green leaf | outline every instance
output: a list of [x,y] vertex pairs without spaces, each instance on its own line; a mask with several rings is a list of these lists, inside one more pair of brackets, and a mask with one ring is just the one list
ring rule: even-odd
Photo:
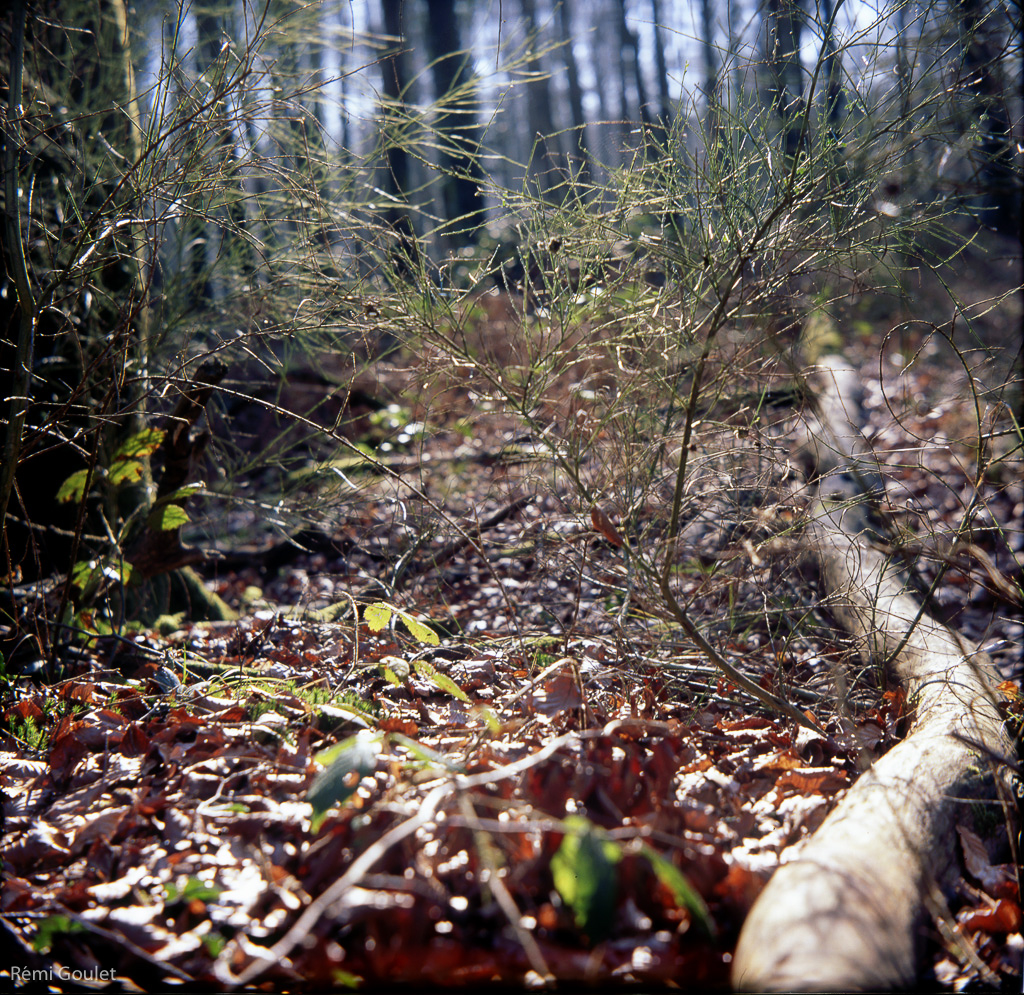
[[617,876],[616,865],[621,858],[621,850],[615,843],[600,838],[589,820],[574,815],[565,820],[566,833],[558,850],[551,859],[551,869],[555,888],[565,904],[573,911],[576,923],[595,943],[607,937],[613,925],[617,894]]
[[439,637],[436,632],[420,621],[411,615],[401,610],[396,611],[407,629],[414,638],[430,645],[439,645]]
[[702,929],[707,936],[713,937],[716,931],[714,924],[706,905],[700,895],[681,871],[667,859],[645,844],[640,851],[649,860],[659,881],[671,891],[677,904],[688,911],[695,924]]
[[470,703],[468,695],[448,676],[437,672],[433,666],[425,661],[415,661],[413,665],[416,671],[421,677],[434,683],[437,687],[463,702]]
[[147,457],[157,450],[165,437],[165,430],[149,428],[135,434],[124,441],[114,453],[113,461],[127,459],[137,459]]
[[482,706],[478,706],[477,712],[484,720],[490,733],[494,736],[500,735],[502,731],[502,724],[489,708]]
[[94,578],[98,579],[99,575],[99,564],[95,561],[79,561],[74,564],[71,573],[71,579],[74,586],[84,591],[93,582]]
[[332,980],[335,986],[350,990],[356,990],[362,987],[364,980],[361,976],[339,969],[335,969],[332,973]]
[[56,496],[57,500],[65,503],[80,502],[84,496],[85,489],[89,474],[88,469],[83,469],[72,474],[65,480],[58,490]]
[[90,610],[83,610],[73,616],[74,625],[83,632],[91,635],[104,636],[110,635],[114,632],[111,626],[94,612]]
[[143,477],[143,464],[136,460],[126,459],[120,459],[112,464],[108,476],[108,480],[112,485],[117,486],[123,483],[135,483]]
[[227,940],[219,933],[207,933],[201,937],[201,941],[209,956],[215,961],[227,944]]
[[429,766],[442,769],[452,773],[459,773],[464,772],[464,765],[454,763],[446,757],[434,750],[419,743],[400,733],[390,734],[396,743],[401,745],[412,754],[415,758]]
[[180,527],[189,521],[189,517],[186,511],[177,504],[161,504],[155,506],[147,518],[147,523],[151,528],[161,531],[168,531]]
[[73,567],[71,573],[72,584],[83,591],[104,579],[117,584],[128,584],[133,576],[133,566],[126,561],[78,561]]
[[59,935],[83,932],[85,927],[64,915],[52,915],[40,922],[32,941],[33,948],[38,952],[45,953],[51,949],[54,938]]
[[193,876],[188,879],[183,888],[179,888],[173,883],[169,883],[165,886],[166,898],[166,904],[186,904],[198,899],[205,904],[216,901],[224,890],[215,886],[205,884],[199,879]]
[[197,493],[205,487],[205,482],[199,481],[194,483],[185,485],[170,493],[161,498],[161,502],[176,502],[183,501]]
[[403,658],[389,655],[381,658],[380,665],[395,676],[400,682],[408,679],[410,672],[410,663]]
[[394,615],[398,616],[412,636],[418,640],[433,645],[439,645],[439,637],[433,630],[410,614],[385,602],[378,602],[363,607],[363,619],[372,632],[382,631],[390,622]]
[[363,619],[372,632],[378,632],[383,630],[390,622],[393,612],[392,607],[383,601],[365,606],[363,610]]
[[382,733],[371,733],[364,730],[318,755],[317,760],[325,765],[325,769],[318,774],[307,792],[307,800],[313,807],[312,832],[318,832],[328,809],[347,800],[355,790],[359,780],[376,769],[377,758],[381,750]]
[[133,574],[133,568],[132,564],[124,560],[119,560],[115,562],[105,562],[102,566],[102,572],[104,577],[111,582],[121,584],[126,584],[130,582]]

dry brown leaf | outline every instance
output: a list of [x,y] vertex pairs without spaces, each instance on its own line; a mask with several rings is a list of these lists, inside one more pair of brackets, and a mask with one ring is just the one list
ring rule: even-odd
[[985,844],[978,835],[966,827],[958,825],[957,830],[959,835],[967,873],[973,878],[990,894],[994,896],[999,894],[1011,883],[1016,884],[1016,870],[1013,865],[1007,864],[995,865],[991,863]]
[[625,545],[625,541],[613,524],[610,518],[598,505],[594,505],[591,510],[591,519],[594,530],[601,534],[610,544],[617,548],[621,548]]

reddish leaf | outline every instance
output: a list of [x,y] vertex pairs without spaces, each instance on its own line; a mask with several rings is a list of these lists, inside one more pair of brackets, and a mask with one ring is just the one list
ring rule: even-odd
[[625,541],[613,524],[608,516],[598,505],[594,505],[590,512],[593,529],[599,533],[612,545],[617,548],[621,548],[625,545]]
[[781,775],[776,782],[776,788],[781,796],[794,792],[807,793],[817,792],[827,794],[847,787],[849,782],[848,776],[845,771],[828,768],[806,768],[801,770],[790,770]]
[[957,918],[963,929],[970,931],[983,930],[989,933],[997,933],[1002,934],[1019,932],[1022,924],[1022,914],[1018,903],[1008,899],[1000,899],[994,908],[975,909],[960,913]]

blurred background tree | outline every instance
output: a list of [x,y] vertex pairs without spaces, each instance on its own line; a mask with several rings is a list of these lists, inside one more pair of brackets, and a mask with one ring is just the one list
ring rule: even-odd
[[[211,356],[230,370],[213,402],[227,419],[244,402],[270,414],[213,434],[204,489],[217,496],[260,463],[287,466],[299,436],[307,450],[334,446],[353,383],[393,343],[393,323],[432,321],[451,295],[477,290],[510,253],[544,282],[562,232],[569,232],[593,280],[645,252],[654,283],[668,271],[709,293],[703,272],[727,271],[738,251],[748,280],[764,260],[744,257],[742,225],[721,227],[722,217],[757,219],[766,199],[799,188],[801,211],[819,210],[836,233],[859,210],[880,244],[929,217],[950,216],[966,231],[987,227],[1019,241],[1021,220],[1021,27],[1019,6],[984,0],[892,4],[881,9],[853,0],[596,0],[586,3],[524,0],[518,5],[447,0],[292,3],[282,0],[208,0],[198,3],[19,0],[3,19],[4,285],[0,300],[0,370],[4,408],[3,573],[9,586],[95,564],[95,585],[126,581],[125,554],[152,523],[163,456],[147,446],[126,476],[125,444],[163,421]],[[335,379],[339,393],[312,410],[288,407],[285,384],[313,375]],[[64,581],[62,605],[83,598],[86,585]],[[58,488],[73,470],[86,475],[59,500]],[[868,190],[857,204],[844,191]]]

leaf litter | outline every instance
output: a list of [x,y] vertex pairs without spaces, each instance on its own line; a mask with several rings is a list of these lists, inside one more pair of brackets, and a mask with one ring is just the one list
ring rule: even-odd
[[[487,542],[461,544],[445,562],[443,582],[421,571],[392,600],[362,599],[364,616],[325,620],[316,610],[365,585],[380,565],[365,537],[400,548],[386,500],[337,527],[335,553],[308,551],[267,576],[241,564],[213,581],[220,594],[237,603],[256,586],[262,598],[239,623],[191,624],[172,634],[90,639],[71,670],[53,687],[18,681],[3,711],[4,885],[0,914],[16,970],[47,970],[58,991],[57,967],[153,990],[173,984],[212,990],[324,991],[353,987],[584,984],[725,988],[739,926],[771,873],[815,830],[865,765],[900,738],[908,704],[892,689],[845,718],[816,712],[823,734],[754,713],[713,669],[668,638],[625,640],[603,606],[625,586],[619,553],[626,540],[603,507],[576,519],[552,496],[524,499],[483,474],[466,486],[482,520],[509,499],[519,502],[514,517],[496,522]],[[959,827],[964,875],[933,956],[934,981],[948,988],[1020,977],[1021,918],[1016,870],[969,826]],[[1018,631],[994,598],[990,573],[976,551],[936,591],[957,607],[956,624],[973,639],[1002,637],[1008,672]],[[784,674],[774,648],[756,633],[731,635],[729,648],[759,669],[764,687],[815,677],[842,648],[819,642],[790,649]],[[950,514],[962,504],[955,461],[939,454],[940,466],[895,464],[889,480],[906,500]],[[982,534],[997,574],[1020,549],[1022,499],[1008,486],[991,499],[991,516],[1004,530]],[[953,414],[930,407],[917,425],[887,422],[879,399],[875,431],[894,452],[918,430],[932,434]],[[1010,711],[1024,712],[1015,680],[1001,687]]]

